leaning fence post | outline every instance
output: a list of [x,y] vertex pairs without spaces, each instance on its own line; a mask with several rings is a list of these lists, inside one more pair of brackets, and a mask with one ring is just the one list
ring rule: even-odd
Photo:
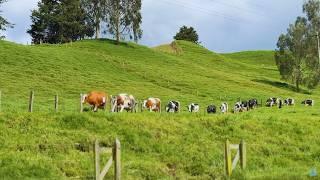
[[99,142],[97,139],[94,143],[94,160],[95,168],[94,166],[95,170],[95,176],[96,178],[94,179],[99,180],[101,179],[99,179],[100,177],[100,151]]
[[55,107],[55,112],[58,112],[58,95],[56,93],[55,98],[55,102],[54,109]]
[[231,176],[232,170],[232,164],[231,153],[230,144],[229,140],[226,140],[225,147],[225,166],[226,174],[227,176]]
[[240,145],[240,164],[242,169],[245,169],[246,167],[246,144],[244,140],[241,140]]
[[114,174],[115,178],[113,179],[118,180],[122,179],[121,178],[121,150],[120,143],[118,139],[117,138],[114,144],[113,154],[114,162],[115,163],[114,166]]
[[84,112],[83,111],[83,102],[82,104],[83,98],[83,94],[80,94],[80,113]]
[[29,109],[28,107],[29,112],[33,112],[33,108],[34,96],[34,91],[32,91],[30,92],[29,103]]

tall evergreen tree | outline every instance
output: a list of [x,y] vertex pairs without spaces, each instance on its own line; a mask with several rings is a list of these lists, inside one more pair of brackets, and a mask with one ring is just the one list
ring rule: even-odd
[[141,38],[142,34],[142,31],[140,27],[142,21],[141,10],[141,0],[108,0],[106,8],[106,14],[107,26],[108,30],[111,34],[115,36],[117,42],[119,43],[121,39],[128,37],[132,38],[136,41]]
[[31,19],[32,21],[31,28],[27,31],[32,37],[33,43],[38,44],[42,42],[47,43],[62,43],[79,40],[84,38],[85,36],[92,37],[94,32],[91,21],[88,20],[84,9],[80,1],[81,0],[41,0],[38,4],[38,9],[32,11]]

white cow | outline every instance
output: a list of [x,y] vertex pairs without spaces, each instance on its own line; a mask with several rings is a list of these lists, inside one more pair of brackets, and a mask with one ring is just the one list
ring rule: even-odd
[[228,112],[228,104],[225,102],[221,104],[220,108],[221,112],[225,114],[226,113]]

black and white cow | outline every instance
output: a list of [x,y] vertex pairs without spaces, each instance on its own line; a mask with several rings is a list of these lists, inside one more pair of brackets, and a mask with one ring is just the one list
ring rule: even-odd
[[295,105],[295,100],[292,98],[288,98],[284,100],[284,104],[288,106],[292,106]]
[[217,110],[216,106],[214,105],[209,105],[207,108],[207,113],[210,114],[215,114]]
[[180,108],[180,102],[178,101],[171,101],[167,104],[166,108],[166,112],[175,113],[179,112]]
[[279,102],[279,98],[276,98],[272,97],[274,98],[269,98],[266,102],[266,106],[270,107],[274,107],[273,106],[278,104]]
[[244,111],[248,111],[249,109],[249,103],[246,101],[242,101],[241,104],[242,113]]
[[199,104],[193,103],[192,103],[188,106],[187,107],[189,112],[199,112],[200,108]]
[[303,103],[300,104],[304,104],[306,106],[314,106],[314,100],[308,99],[301,102]]
[[234,106],[233,111],[235,113],[242,112],[242,103],[241,102],[237,102]]
[[225,114],[226,113],[228,112],[228,104],[225,102],[221,104],[220,108],[221,112]]
[[256,99],[250,99],[248,102],[249,109],[253,109],[257,107],[258,105],[258,100]]

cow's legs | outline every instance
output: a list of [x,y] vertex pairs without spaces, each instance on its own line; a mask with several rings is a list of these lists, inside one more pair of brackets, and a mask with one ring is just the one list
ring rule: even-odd
[[96,106],[95,104],[94,107],[93,111],[96,112],[97,112],[98,108],[97,104]]
[[122,104],[121,107],[120,112],[123,112],[124,108],[124,106]]

